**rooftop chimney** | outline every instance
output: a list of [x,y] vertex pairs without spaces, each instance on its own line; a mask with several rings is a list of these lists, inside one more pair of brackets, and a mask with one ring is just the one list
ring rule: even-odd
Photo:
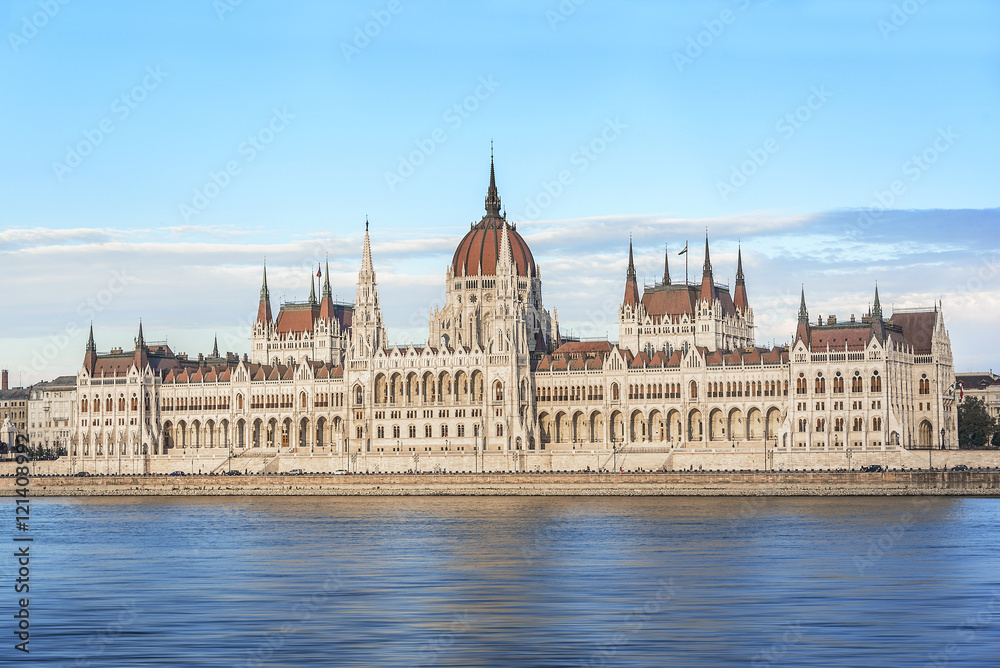
[[833,325],[837,323],[837,317],[834,315],[828,316],[827,323],[829,325]]
[[8,390],[8,370],[4,369],[2,372],[2,386],[2,390]]
[[851,323],[855,323],[856,322],[855,317],[856,316],[852,313],[850,317],[850,321]]

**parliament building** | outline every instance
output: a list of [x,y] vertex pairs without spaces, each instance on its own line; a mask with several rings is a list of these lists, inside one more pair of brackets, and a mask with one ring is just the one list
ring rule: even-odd
[[645,287],[637,282],[631,247],[618,316],[618,342],[563,340],[556,317],[544,306],[541,270],[522,236],[503,213],[492,163],[484,217],[460,240],[445,276],[446,304],[431,312],[427,345],[393,346],[384,324],[367,224],[354,304],[333,301],[329,275],[311,282],[308,302],[284,302],[274,317],[265,268],[247,354],[182,355],[144,338],[141,323],[133,347],[98,353],[92,327],[79,373],[71,453],[74,469],[101,472],[223,471],[462,471],[851,468],[870,461],[906,464],[909,450],[957,448],[953,360],[941,304],[884,315],[876,286],[872,308],[859,319],[810,318],[803,289],[794,339],[785,346],[759,347],[754,339],[754,315],[739,253],[733,287],[717,281],[706,236],[701,282],[673,281],[666,263],[662,280]]

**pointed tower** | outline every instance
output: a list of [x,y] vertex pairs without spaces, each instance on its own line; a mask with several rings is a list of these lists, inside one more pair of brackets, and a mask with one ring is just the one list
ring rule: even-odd
[[84,367],[93,378],[95,372],[97,361],[97,352],[94,340],[93,329],[92,322],[90,328],[88,341],[86,345],[84,363]]
[[381,348],[387,345],[387,337],[382,317],[377,289],[376,276],[373,266],[368,228],[368,222],[366,218],[362,263],[358,279],[352,326],[353,349],[355,357],[370,357]]
[[212,357],[215,359],[219,359],[219,351],[217,341],[217,334],[213,341],[213,346]]
[[308,303],[312,306],[318,305],[317,304],[315,289],[315,282],[311,273],[310,276],[310,291]]
[[332,296],[332,290],[330,282],[330,276],[328,258],[327,259],[325,269],[325,273],[320,306],[320,318],[328,320],[334,318],[334,312]]
[[266,273],[266,262],[265,260],[263,271],[263,278],[257,317],[257,322],[267,325],[271,324],[273,320],[272,315]]
[[703,275],[700,298],[703,301],[713,304],[717,297],[715,287],[712,267],[710,258],[709,243],[708,236],[706,232],[705,253],[705,257],[703,267]]
[[663,285],[669,285],[671,284],[669,268],[669,248],[665,245],[665,259],[664,266]]
[[879,298],[877,283],[876,283],[873,307],[871,313],[871,336],[878,339],[881,342],[886,340],[886,333],[882,309]]
[[624,299],[624,303],[632,306],[633,308],[637,306],[640,301],[638,291],[636,275],[634,266],[633,247],[631,238],[630,237],[629,250],[629,259],[626,277],[626,281]]
[[745,314],[749,309],[748,301],[742,264],[742,260],[741,247],[738,250],[738,261],[735,288],[733,297],[735,308]]
[[494,164],[493,147],[491,141],[491,158],[490,181],[487,195],[485,199],[485,208],[488,216],[496,218],[500,218],[500,212],[502,207],[501,200],[496,187]]
[[140,320],[137,338],[135,339],[134,363],[137,369],[141,372],[144,370],[148,363],[148,351],[144,339],[141,320]]
[[809,316],[804,295],[804,284],[801,289],[800,306],[798,313],[798,320],[795,339],[797,341],[801,340],[805,342],[808,348],[810,344],[810,333],[811,329],[809,321]]

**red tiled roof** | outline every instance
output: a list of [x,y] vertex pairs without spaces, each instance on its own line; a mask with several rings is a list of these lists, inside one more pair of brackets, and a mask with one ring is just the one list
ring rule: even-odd
[[487,215],[471,230],[466,234],[455,251],[452,266],[455,276],[478,275],[495,275],[501,241],[501,229],[506,231],[519,276],[536,276],[536,269],[534,259],[527,244],[515,229],[498,218]]
[[930,354],[933,334],[936,321],[936,314],[933,310],[924,312],[906,313],[894,313],[888,322],[901,328],[903,336],[909,345],[913,346],[915,354]]

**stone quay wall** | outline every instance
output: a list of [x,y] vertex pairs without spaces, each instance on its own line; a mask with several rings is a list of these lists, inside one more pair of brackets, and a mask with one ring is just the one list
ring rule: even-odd
[[[37,497],[108,496],[569,496],[888,496],[927,495],[1000,497],[1000,471],[894,471],[876,473],[844,472],[695,473],[557,474],[553,473],[324,475],[310,474],[151,476],[32,477],[29,483],[29,495]],[[0,477],[0,496],[14,496],[15,478]]]

